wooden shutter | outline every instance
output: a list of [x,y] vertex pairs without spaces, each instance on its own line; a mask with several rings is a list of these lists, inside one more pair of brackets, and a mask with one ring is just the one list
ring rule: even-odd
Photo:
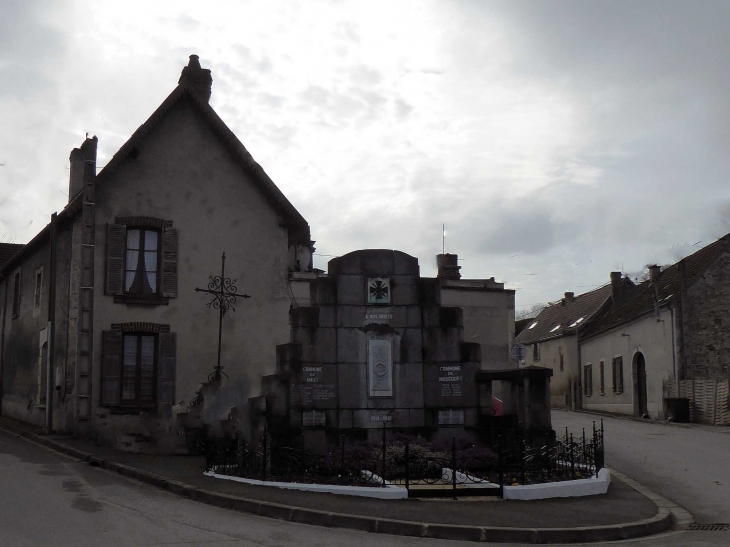
[[158,368],[158,377],[157,379],[158,393],[157,401],[159,405],[174,404],[174,398],[175,379],[176,359],[176,333],[159,333]]
[[177,297],[178,279],[178,236],[177,229],[172,227],[163,228],[162,237],[162,270],[161,293],[162,297]]
[[122,354],[123,336],[122,332],[114,331],[102,331],[102,371],[101,406],[113,406],[119,404],[120,394],[120,380],[122,364]]
[[120,295],[124,294],[124,261],[126,245],[126,226],[119,224],[107,224],[106,272],[105,295]]

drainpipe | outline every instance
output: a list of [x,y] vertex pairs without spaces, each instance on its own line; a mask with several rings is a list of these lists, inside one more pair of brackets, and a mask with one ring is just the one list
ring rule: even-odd
[[45,430],[46,434],[51,434],[52,430],[53,396],[54,392],[53,380],[54,350],[55,315],[56,285],[56,266],[57,244],[57,214],[53,213],[51,217],[50,230],[50,264],[48,310],[47,341],[46,386],[46,419]]

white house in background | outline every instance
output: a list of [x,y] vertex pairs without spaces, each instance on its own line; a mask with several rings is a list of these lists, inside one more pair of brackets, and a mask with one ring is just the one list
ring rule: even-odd
[[618,298],[623,287],[629,288],[633,285],[629,279],[612,274],[612,284],[608,284],[591,291],[575,296],[573,292],[565,292],[564,298],[545,307],[516,337],[515,343],[526,346],[527,354],[523,366],[541,366],[550,368],[554,371],[550,383],[551,399],[551,406],[559,408],[573,408],[580,407],[580,394],[579,337],[583,330],[611,305],[613,298]]
[[[684,380],[721,379],[726,385],[730,363],[730,233],[662,271],[659,266],[650,266],[648,280],[628,290],[621,304],[610,309],[591,325],[580,338],[580,360],[582,368],[584,408],[662,419],[666,417],[664,389],[667,384]],[[693,399],[695,417],[703,415],[698,409],[702,402],[692,394],[687,396]],[[718,423],[713,405],[712,423]],[[727,394],[723,408],[727,409]]]

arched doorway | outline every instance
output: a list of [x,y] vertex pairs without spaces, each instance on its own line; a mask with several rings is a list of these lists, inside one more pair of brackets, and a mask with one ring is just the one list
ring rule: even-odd
[[648,416],[647,401],[646,363],[643,353],[637,352],[634,356],[632,366],[633,387],[634,415],[641,417]]

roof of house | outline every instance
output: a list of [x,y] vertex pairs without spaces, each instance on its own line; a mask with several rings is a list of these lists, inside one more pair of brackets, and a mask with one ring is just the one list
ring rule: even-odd
[[[143,123],[114,155],[106,165],[97,175],[97,183],[102,184],[118,167],[177,103],[186,99],[201,113],[208,126],[228,150],[242,169],[252,175],[252,179],[267,200],[282,216],[289,228],[294,230],[298,237],[296,239],[305,244],[309,244],[309,225],[300,213],[289,201],[239,140],[202,96],[190,79],[183,79],[178,85],[147,120]],[[74,199],[81,199],[80,195]]]
[[730,233],[660,272],[656,285],[657,293],[655,297],[654,284],[647,280],[629,289],[620,305],[610,309],[594,322],[585,333],[586,338],[591,337],[654,311],[657,301],[659,306],[667,306],[680,291],[680,264],[684,266],[685,272],[685,283],[687,287],[701,276],[720,256],[725,251],[730,250]]
[[516,338],[515,343],[525,344],[563,336],[574,332],[604,307],[611,296],[611,285],[607,284],[592,291],[581,294],[571,299],[563,299],[544,308],[532,321],[528,326],[524,328]]
[[0,268],[7,263],[24,245],[20,244],[0,243]]
[[[194,83],[189,79],[182,78],[177,86],[155,111],[131,136],[97,175],[96,182],[102,184],[133,151],[149,133],[180,100],[188,100],[201,114],[209,127],[231,154],[240,167],[249,174],[266,199],[283,218],[292,240],[306,245],[310,244],[310,232],[308,223],[284,195],[246,149],[240,141],[196,89]],[[16,253],[5,262],[0,259],[0,274],[5,274],[20,259],[48,239],[50,231],[50,223],[25,245],[20,245]],[[81,209],[83,196],[79,192],[58,215],[58,221],[62,222],[74,217]]]

